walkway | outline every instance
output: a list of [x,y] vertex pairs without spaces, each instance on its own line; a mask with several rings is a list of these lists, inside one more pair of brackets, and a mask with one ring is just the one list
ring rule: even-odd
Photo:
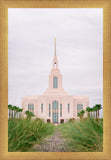
[[54,133],[49,137],[44,139],[44,141],[43,141],[39,144],[34,146],[33,148],[35,152],[66,152],[67,149],[66,148],[67,143],[65,139],[62,137],[61,133],[57,128]]

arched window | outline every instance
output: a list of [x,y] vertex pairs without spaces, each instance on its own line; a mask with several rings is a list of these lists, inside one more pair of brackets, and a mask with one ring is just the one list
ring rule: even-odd
[[62,104],[60,104],[60,117],[62,117]]
[[53,123],[58,123],[58,102],[57,101],[53,101],[52,104],[52,119]]
[[49,118],[51,115],[51,105],[49,103]]
[[58,81],[57,77],[53,77],[53,88],[58,88]]

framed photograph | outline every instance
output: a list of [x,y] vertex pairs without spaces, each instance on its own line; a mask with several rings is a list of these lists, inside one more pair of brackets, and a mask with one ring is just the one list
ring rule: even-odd
[[111,4],[108,0],[104,1],[100,0],[94,1],[62,1],[37,1],[33,2],[29,1],[4,1],[1,2],[1,48],[1,57],[0,61],[1,67],[0,73],[1,73],[0,83],[1,95],[0,115],[1,127],[1,159],[86,159],[110,159],[111,156],[110,151],[110,111],[110,90],[111,92],[110,79],[111,75],[110,70],[111,65],[110,42],[110,8]]

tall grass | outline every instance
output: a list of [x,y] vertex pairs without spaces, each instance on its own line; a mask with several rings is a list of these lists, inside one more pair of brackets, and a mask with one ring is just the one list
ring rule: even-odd
[[103,121],[90,118],[91,119],[86,119],[78,121],[76,119],[74,122],[70,123],[62,124],[57,127],[61,130],[62,134],[63,132],[64,137],[66,137],[69,143],[67,147],[71,148],[70,149],[70,151],[81,152],[102,152],[103,150]]
[[53,133],[54,129],[55,126],[51,124],[44,123],[42,120],[38,119],[33,120],[21,119],[9,119],[8,122],[8,150],[9,152],[24,151],[22,152],[30,150],[31,147],[36,143],[36,144],[44,137]]

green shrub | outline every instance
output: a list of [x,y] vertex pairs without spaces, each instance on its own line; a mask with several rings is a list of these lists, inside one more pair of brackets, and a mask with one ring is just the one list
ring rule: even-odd
[[45,123],[40,119],[34,119],[30,120],[24,119],[9,119],[8,122],[8,150],[9,152],[22,151],[28,151],[34,144],[35,143],[37,144],[42,138],[53,133],[54,129],[54,125]]
[[70,151],[81,152],[102,152],[103,150],[103,122],[100,120],[92,119],[92,118],[90,119],[86,119],[78,121],[76,119],[74,122],[70,123],[62,124],[57,127],[61,130],[61,131],[69,143],[67,147],[71,148],[70,149]]
[[74,118],[70,118],[68,122],[71,123],[76,119]]

